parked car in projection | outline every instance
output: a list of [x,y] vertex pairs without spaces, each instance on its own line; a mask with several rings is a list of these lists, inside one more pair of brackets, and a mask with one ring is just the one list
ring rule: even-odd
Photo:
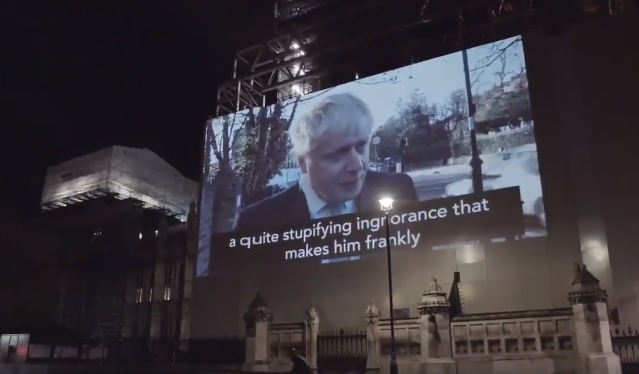
[[[537,149],[535,144],[529,144],[502,152],[495,157],[486,157],[483,166],[483,178],[484,190],[491,190],[519,186],[523,205],[523,212],[527,223],[539,225],[546,229],[546,221],[541,182],[539,171],[537,155]],[[445,191],[446,196],[456,196],[473,193],[472,181],[470,177],[447,185]]]

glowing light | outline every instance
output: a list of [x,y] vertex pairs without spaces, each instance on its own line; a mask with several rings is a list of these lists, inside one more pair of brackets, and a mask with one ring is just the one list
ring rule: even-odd
[[295,50],[300,48],[300,45],[298,43],[294,42],[291,45],[291,49]]
[[381,210],[384,211],[388,211],[392,209],[393,205],[393,199],[388,197],[387,197],[379,200]]
[[304,70],[300,70],[300,66],[299,65],[295,65],[291,67],[291,72],[293,76],[301,76],[305,74],[305,72]]
[[300,86],[301,85],[296,84],[292,86],[292,90],[300,95],[304,95],[304,94]]

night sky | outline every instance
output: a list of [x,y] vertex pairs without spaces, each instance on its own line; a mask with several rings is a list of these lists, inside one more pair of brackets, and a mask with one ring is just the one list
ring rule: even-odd
[[[216,85],[231,78],[233,50],[261,41],[270,35],[272,11],[268,1],[252,0],[219,1],[209,0],[51,1],[5,0],[0,6],[3,24],[2,47],[0,62],[0,118],[1,128],[0,145],[3,167],[0,201],[2,209],[24,217],[37,214],[46,167],[112,145],[146,147],[154,151],[188,177],[197,180],[204,121],[215,113]],[[249,3],[262,3],[258,8]]]

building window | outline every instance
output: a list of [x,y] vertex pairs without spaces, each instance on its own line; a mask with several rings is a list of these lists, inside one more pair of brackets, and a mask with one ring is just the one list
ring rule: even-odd
[[141,303],[143,302],[144,290],[144,280],[145,276],[143,270],[138,273],[136,291],[135,303]]
[[102,228],[97,228],[93,230],[92,241],[95,242],[102,234]]
[[173,265],[167,265],[165,269],[164,286],[164,294],[163,296],[164,300],[171,300],[172,292],[172,286],[174,282],[175,268]]

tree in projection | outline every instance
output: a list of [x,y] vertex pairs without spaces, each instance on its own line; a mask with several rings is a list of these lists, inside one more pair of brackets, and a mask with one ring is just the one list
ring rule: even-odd
[[382,144],[388,147],[389,143],[394,142],[397,149],[402,139],[406,139],[405,157],[404,162],[409,163],[431,161],[446,163],[449,158],[456,155],[454,143],[461,138],[463,125],[466,121],[467,111],[466,96],[463,89],[452,91],[446,103],[429,103],[425,95],[419,92],[415,92],[406,100],[398,100],[396,116],[387,122],[378,132]]
[[[217,119],[211,119],[207,122],[205,154],[205,169],[202,173],[205,177],[203,181],[204,185],[201,206],[212,213],[201,216],[201,227],[210,227],[209,232],[224,231],[231,228],[234,211],[235,190],[233,187],[236,183],[236,178],[233,168],[232,158],[234,149],[238,139],[238,135],[248,118],[245,113],[239,112],[231,115],[227,115]],[[199,235],[205,235],[204,241],[206,241],[207,230],[203,230]]]
[[465,89],[460,88],[451,92],[448,99],[445,103],[434,106],[436,118],[432,125],[435,137],[441,141],[442,152],[444,157],[442,157],[443,163],[447,163],[449,158],[463,156],[470,152],[464,149],[463,144],[463,137],[468,127],[468,104]]
[[523,123],[529,123],[532,119],[529,101],[528,86],[521,37],[512,38],[478,47],[472,50],[475,62],[469,72],[476,111],[475,118],[478,131],[485,132],[506,126],[515,127]]
[[287,119],[283,117],[283,104],[278,103],[270,107],[255,108],[249,109],[236,146],[233,150],[233,167],[235,174],[239,176],[241,181],[243,200],[243,206],[261,200],[264,196],[267,185],[275,176],[279,174],[286,160],[290,150],[289,139],[286,133],[295,115],[301,96],[297,96],[293,103],[291,114]]

